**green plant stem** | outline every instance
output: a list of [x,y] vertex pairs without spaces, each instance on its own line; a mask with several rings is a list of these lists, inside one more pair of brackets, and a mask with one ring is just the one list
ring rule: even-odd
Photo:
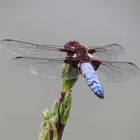
[[64,64],[63,68],[62,69],[62,75],[67,75],[68,79],[70,80],[63,79],[61,87],[61,95],[60,99],[55,101],[50,111],[48,109],[43,112],[43,116],[41,124],[40,134],[39,135],[39,140],[61,140],[62,138],[63,133],[67,120],[68,119],[71,107],[72,96],[71,95],[71,90],[73,86],[77,80],[78,79],[70,79],[69,76],[71,76],[66,74],[68,74],[71,69],[71,66],[68,64]]
[[72,99],[71,92],[66,92],[68,93],[61,93],[61,96],[59,100],[55,101],[50,111],[46,110],[43,113],[43,117],[42,119],[40,132],[39,136],[39,140],[61,140],[62,138],[63,131],[65,127],[67,120],[68,119],[71,107],[71,101]]

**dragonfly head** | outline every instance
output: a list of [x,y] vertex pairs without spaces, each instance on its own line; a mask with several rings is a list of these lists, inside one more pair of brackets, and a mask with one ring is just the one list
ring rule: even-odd
[[64,46],[65,48],[76,49],[81,47],[81,44],[77,41],[71,41],[67,42]]
[[77,64],[87,62],[89,62],[89,57],[87,51],[87,49],[77,41],[71,41],[67,42],[64,46],[67,50],[67,59],[71,60],[71,57],[73,60],[73,57],[75,61],[76,59]]
[[81,53],[86,51],[85,47],[82,45],[77,41],[71,41],[67,42],[64,46],[67,50],[67,56],[70,57],[78,58],[81,54]]

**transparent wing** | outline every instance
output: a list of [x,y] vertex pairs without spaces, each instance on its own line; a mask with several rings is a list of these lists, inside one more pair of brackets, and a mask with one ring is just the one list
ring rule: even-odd
[[[113,82],[120,82],[125,81],[132,78],[132,77],[136,76],[139,72],[139,68],[134,64],[130,62],[115,62],[101,61],[100,65],[98,62],[97,71],[98,75],[108,81]],[[96,62],[95,64],[95,60],[92,60],[92,64],[95,68]]]
[[0,41],[0,48],[1,48],[13,54],[23,56],[37,57],[50,58],[61,58],[59,57],[64,58],[66,56],[65,52],[61,52],[60,49],[64,47],[63,46],[55,45],[47,45],[35,44],[21,41],[8,39],[5,39]]
[[12,61],[12,63],[18,67],[19,68],[30,73],[44,77],[54,79],[73,79],[78,78],[79,74],[80,73],[78,69],[72,67],[69,71],[68,75],[62,75],[62,69],[64,65],[64,60],[62,59],[47,59],[43,58],[29,57],[15,57]]
[[109,45],[101,46],[91,46],[87,48],[88,52],[89,53],[91,57],[96,58],[98,58],[106,60],[115,60],[117,59],[119,55],[123,54],[124,50],[119,44],[107,44]]

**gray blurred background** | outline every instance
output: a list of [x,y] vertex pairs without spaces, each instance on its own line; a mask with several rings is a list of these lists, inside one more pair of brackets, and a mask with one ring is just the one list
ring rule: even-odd
[[[125,49],[125,54],[120,60],[133,62],[140,67],[140,58],[139,54],[140,48],[140,0],[0,0],[0,39],[9,38],[30,42],[46,44],[58,44],[62,45],[69,40],[78,40],[86,46],[93,45],[103,45],[114,42],[122,45]],[[102,81],[105,91],[105,99],[103,100],[98,99],[89,89],[84,78],[80,78],[74,87],[72,95],[73,97],[71,113],[66,127],[64,131],[63,140],[104,140],[140,140],[140,92],[139,88],[140,84],[140,75],[126,82],[114,84],[104,81]],[[0,50],[0,140],[38,140],[39,129],[42,116],[42,111],[46,108],[50,108],[52,104],[60,95],[60,81],[41,78],[24,72],[12,67],[10,61],[13,56],[2,50]]]

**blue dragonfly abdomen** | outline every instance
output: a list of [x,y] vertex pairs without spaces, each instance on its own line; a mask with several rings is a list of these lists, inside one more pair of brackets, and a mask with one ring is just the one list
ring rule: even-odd
[[96,72],[93,67],[90,63],[82,63],[80,66],[81,71],[86,80],[87,83],[90,88],[95,94],[97,96],[102,99],[104,98],[104,91],[100,81],[98,77]]

